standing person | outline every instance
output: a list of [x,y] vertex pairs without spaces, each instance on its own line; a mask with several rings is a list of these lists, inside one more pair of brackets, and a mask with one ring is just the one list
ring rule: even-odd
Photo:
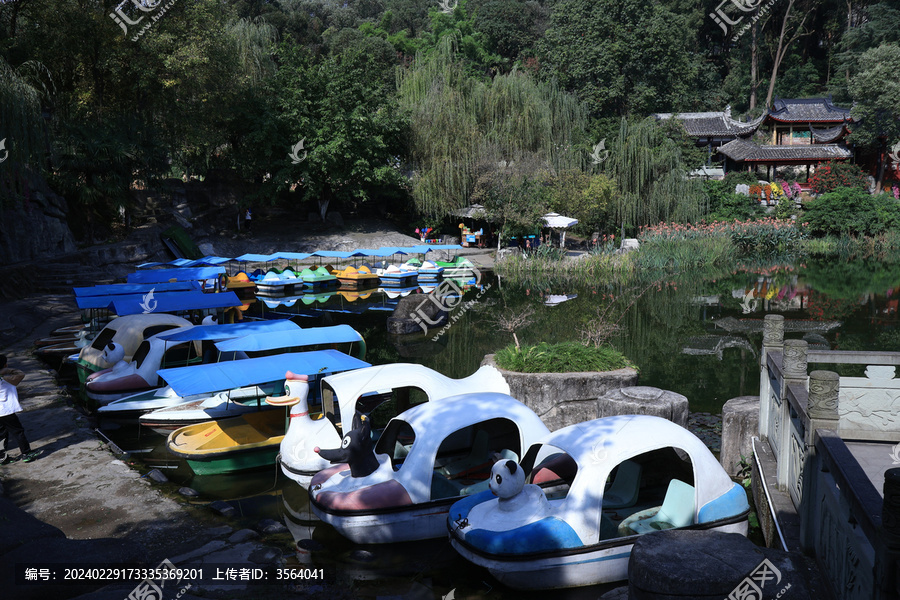
[[252,216],[251,209],[247,208],[245,215],[245,224],[247,231],[251,231],[252,220]]
[[[10,369],[6,369],[7,359],[5,355],[0,355],[0,371],[3,375],[0,379],[0,438],[3,442],[4,455],[0,463],[4,465],[20,459],[24,462],[30,462],[40,456],[40,451],[32,451],[24,432],[24,428],[16,413],[21,412],[22,408],[19,403],[17,389],[7,378],[18,383],[22,378],[18,373]],[[12,457],[8,452],[10,442],[17,444],[20,451],[19,457]]]

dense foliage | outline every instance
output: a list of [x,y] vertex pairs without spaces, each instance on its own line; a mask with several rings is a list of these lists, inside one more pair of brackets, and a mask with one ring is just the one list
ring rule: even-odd
[[882,233],[889,229],[900,226],[900,203],[889,194],[885,193],[873,196],[858,188],[841,187],[831,192],[824,194],[810,203],[802,218],[808,222],[811,232],[817,234],[860,235],[873,235]]
[[866,175],[857,165],[843,162],[828,162],[817,165],[815,173],[810,178],[809,182],[812,191],[818,194],[831,192],[840,188],[856,188],[864,190],[868,187]]
[[[583,236],[671,220],[749,218],[757,206],[734,195],[733,186],[700,186],[683,175],[706,160],[707,149],[695,147],[675,121],[644,121],[653,112],[720,110],[729,104],[737,118],[758,115],[767,98],[832,95],[862,118],[850,140],[876,160],[900,140],[900,93],[895,75],[900,69],[900,9],[894,0],[787,0],[758,7],[754,16],[716,2],[613,0],[463,0],[451,2],[396,0],[302,0],[266,3],[254,0],[133,2],[101,6],[89,2],[59,3],[52,0],[8,0],[0,5],[0,137],[10,158],[0,163],[0,200],[29,198],[28,177],[46,175],[69,202],[85,236],[130,206],[129,188],[154,186],[167,177],[203,177],[225,173],[245,185],[244,202],[303,204],[325,210],[413,213],[434,218],[479,200],[490,205],[491,218],[498,229],[532,226],[541,211],[554,210],[577,216]],[[735,25],[721,27],[710,15],[721,9]]]
[[495,361],[500,368],[512,371],[529,373],[609,371],[634,366],[622,353],[610,347],[602,347],[598,348],[573,342],[565,342],[553,344],[544,342],[534,345],[524,345],[518,348],[513,344],[497,351]]

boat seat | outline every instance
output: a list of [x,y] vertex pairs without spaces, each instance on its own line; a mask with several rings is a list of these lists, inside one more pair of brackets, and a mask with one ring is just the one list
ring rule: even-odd
[[461,490],[460,486],[452,481],[442,474],[439,470],[434,470],[431,485],[431,499],[434,500],[444,498],[455,497],[460,496]]
[[[473,484],[463,487],[460,491],[460,496],[466,496],[485,491],[489,489],[490,477]],[[503,449],[498,455],[497,461],[502,460],[511,460],[518,462],[519,459],[516,453],[507,449]]]
[[468,455],[463,458],[453,461],[441,467],[441,473],[449,477],[460,477],[474,470],[488,465],[487,470],[489,471],[492,464],[490,460],[489,443],[489,434],[484,430],[479,430],[476,434],[473,441],[472,447]]
[[609,488],[603,494],[603,509],[613,509],[631,507],[637,502],[641,478],[641,465],[631,460],[626,460],[619,464],[615,478]]
[[672,479],[669,484],[662,506],[647,509],[633,514],[619,524],[618,534],[622,537],[637,534],[645,534],[653,531],[683,527],[690,525],[693,521],[695,500],[694,487],[680,480]]

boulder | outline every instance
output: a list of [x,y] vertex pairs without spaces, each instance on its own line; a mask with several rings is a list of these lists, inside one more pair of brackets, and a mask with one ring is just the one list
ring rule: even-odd
[[498,261],[514,256],[521,255],[521,249],[517,247],[508,247],[506,248],[502,248],[498,251],[497,256]]
[[76,248],[74,237],[67,223],[68,206],[65,200],[53,192],[42,181],[37,183],[28,200],[18,200],[6,199],[0,206],[0,263],[7,264],[75,252]]
[[608,415],[600,414],[598,398],[608,393],[637,383],[638,375],[636,369],[628,368],[602,372],[550,373],[520,373],[499,369],[494,361],[493,355],[487,355],[481,363],[497,367],[510,387],[510,394],[525,404],[542,419],[549,429],[554,430],[576,423]]
[[720,457],[720,463],[729,475],[733,477],[740,471],[740,464],[741,456],[750,458],[752,451],[752,438],[759,434],[759,396],[740,396],[728,400],[724,405],[722,411],[722,437]]
[[433,293],[428,294],[412,294],[405,297],[401,297],[396,308],[387,320],[387,329],[390,334],[402,335],[426,332],[430,329],[441,326],[447,321],[448,313],[442,301]]
[[597,401],[599,417],[633,414],[649,415],[658,416],[669,420],[683,427],[687,427],[689,412],[688,399],[683,395],[649,386],[637,386],[612,389],[603,394]]
[[[741,586],[746,586],[748,578],[761,589],[763,598],[789,597],[804,598],[814,597],[807,578],[808,563],[802,556],[772,549],[758,547],[741,534],[707,530],[671,530],[650,533],[639,537],[633,547],[628,567],[629,595],[630,600],[680,600],[684,599],[709,600],[736,597],[752,597],[741,594],[730,595]],[[789,596],[779,593],[790,591]]]

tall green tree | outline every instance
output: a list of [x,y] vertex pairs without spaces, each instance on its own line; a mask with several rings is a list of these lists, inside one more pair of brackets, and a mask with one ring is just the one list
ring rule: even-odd
[[849,139],[853,143],[876,150],[879,156],[879,165],[876,184],[876,192],[880,192],[883,182],[888,150],[896,144],[900,144],[900,82],[897,78],[897,74],[900,70],[900,44],[883,44],[876,48],[870,49],[860,56],[856,75],[850,80],[849,91],[855,102],[851,113],[859,122],[855,123]]
[[332,201],[351,207],[372,198],[385,188],[399,189],[405,182],[399,169],[399,158],[404,152],[403,142],[407,129],[407,119],[399,109],[394,95],[393,72],[386,63],[394,52],[384,40],[347,30],[347,36],[334,43],[335,52],[316,65],[306,50],[295,47],[283,47],[279,55],[282,62],[277,81],[278,108],[283,125],[274,143],[283,149],[282,158],[273,165],[273,183],[280,190],[297,186],[304,199],[317,201],[323,220]]
[[623,116],[686,110],[694,104],[701,65],[692,49],[694,33],[688,26],[689,16],[672,10],[664,3],[648,3],[638,0],[561,0],[553,5],[549,27],[539,45],[543,72],[549,77],[556,77],[564,88],[577,94],[595,116]]
[[578,101],[552,83],[540,83],[531,76],[515,69],[507,75],[499,75],[487,82],[469,75],[457,56],[453,39],[447,37],[429,57],[420,56],[411,68],[400,73],[399,92],[401,104],[411,115],[410,159],[413,172],[413,194],[418,210],[425,214],[440,215],[465,206],[469,201],[483,164],[534,164],[550,170],[582,168],[587,156],[582,138],[586,125],[586,112]]
[[684,163],[680,146],[668,136],[654,119],[648,118],[635,123],[622,118],[619,133],[612,146],[606,169],[617,185],[616,208],[617,221],[625,231],[633,231],[643,225],[651,225],[663,221],[693,222],[699,219],[705,209],[705,196],[701,184],[687,177],[689,167]]
[[44,160],[48,150],[44,142],[45,124],[42,118],[41,105],[41,91],[29,81],[29,74],[40,76],[44,70],[41,66],[33,63],[26,64],[15,70],[0,56],[0,161],[0,208],[6,202],[23,192],[31,176],[38,175],[43,172]]

